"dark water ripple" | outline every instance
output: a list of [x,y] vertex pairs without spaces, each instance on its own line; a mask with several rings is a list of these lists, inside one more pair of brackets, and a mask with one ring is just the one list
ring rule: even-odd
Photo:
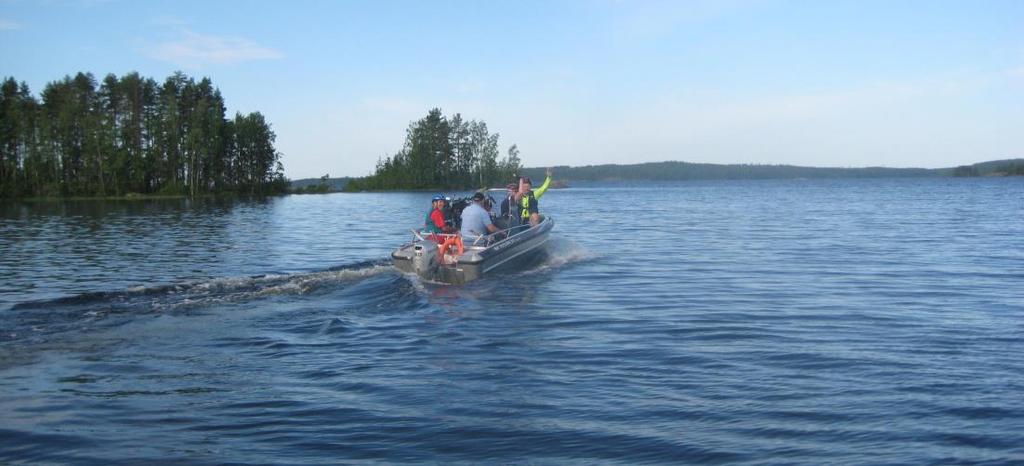
[[3,205],[0,233],[0,463],[153,464],[521,463],[526,464],[1024,464],[1024,185],[1014,180],[875,180],[736,182],[578,187],[549,193],[542,207],[559,220],[554,255],[542,266],[457,287],[438,286],[396,273],[385,258],[420,218],[427,194],[305,195],[245,202],[195,201]]

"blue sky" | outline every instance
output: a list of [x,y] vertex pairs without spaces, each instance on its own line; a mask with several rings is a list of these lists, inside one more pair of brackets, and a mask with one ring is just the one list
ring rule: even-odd
[[378,158],[399,151],[407,125],[434,107],[484,121],[501,136],[502,147],[517,143],[526,166],[574,165],[672,160],[718,163],[779,163],[819,166],[941,167],[1024,155],[1024,1],[780,1],[760,0],[682,1],[404,1],[384,2],[326,1],[258,2],[234,1],[0,0],[0,74],[25,81],[37,95],[48,82],[82,70],[101,76],[135,71],[161,81],[177,69],[197,78],[208,76],[222,90],[230,112],[262,111],[273,125],[287,174],[294,179],[329,174],[336,176],[369,174]]

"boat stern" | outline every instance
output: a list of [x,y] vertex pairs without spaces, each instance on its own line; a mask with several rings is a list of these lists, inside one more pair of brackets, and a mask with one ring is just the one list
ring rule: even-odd
[[426,279],[432,279],[436,274],[439,266],[438,253],[438,244],[432,241],[420,241],[404,246],[392,254],[393,261],[396,268],[407,273],[414,273]]

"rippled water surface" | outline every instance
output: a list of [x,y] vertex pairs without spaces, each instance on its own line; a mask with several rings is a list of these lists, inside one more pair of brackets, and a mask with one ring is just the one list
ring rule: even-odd
[[429,207],[428,193],[336,194],[249,201],[151,201],[0,204],[0,463],[295,463],[644,464],[648,463],[921,464],[1024,463],[1024,179],[814,180],[583,186],[548,192],[540,206],[557,221],[552,257],[536,268],[494,276],[460,287],[424,283],[394,271],[387,259]]

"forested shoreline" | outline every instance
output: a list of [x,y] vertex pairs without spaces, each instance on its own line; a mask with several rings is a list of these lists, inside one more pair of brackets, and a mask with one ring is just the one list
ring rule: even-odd
[[119,78],[110,73],[99,83],[91,73],[81,73],[48,83],[37,100],[25,82],[19,83],[12,77],[4,78],[0,100],[0,198],[47,197],[98,197],[136,195],[197,195],[219,193],[266,194],[286,192],[288,185],[270,124],[259,111],[227,119],[224,98],[208,77],[196,81],[178,71],[160,84],[133,71]]
[[[723,164],[696,163],[673,161],[622,165],[614,164],[579,166],[554,166],[560,180],[575,181],[663,181],[708,180],[774,179],[815,178],[895,178],[1024,176],[1024,159],[1007,159],[984,162],[952,168],[940,168],[936,169],[872,167],[856,168],[812,167],[785,165]],[[523,176],[542,177],[546,168],[532,167],[520,169]]]
[[345,191],[392,190],[461,189],[505,185],[520,169],[519,150],[515,144],[509,147],[504,158],[499,160],[499,133],[489,133],[486,122],[474,120],[464,120],[459,112],[447,118],[440,109],[434,108],[423,118],[409,125],[403,147],[398,153],[378,161],[374,174],[364,178],[352,179],[345,186]]

